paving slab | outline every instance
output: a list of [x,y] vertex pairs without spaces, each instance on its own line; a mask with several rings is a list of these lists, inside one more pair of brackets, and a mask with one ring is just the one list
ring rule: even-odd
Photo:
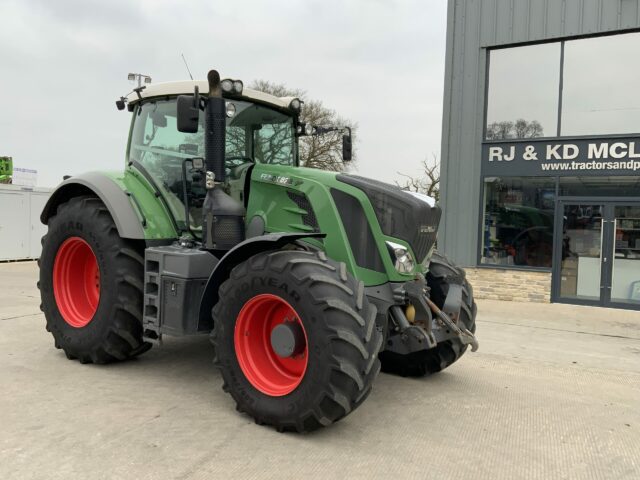
[[212,352],[207,338],[167,339],[163,348],[155,348],[133,361],[105,366],[81,365],[55,349],[38,307],[37,267],[33,261],[0,265],[0,479],[133,479],[298,478],[614,479],[640,479],[640,313],[596,308],[487,301],[479,302],[478,332],[480,351],[467,354],[448,370],[428,378],[408,379],[381,373],[368,400],[350,416],[327,429],[307,435],[283,434],[254,424],[250,418],[235,411],[232,399],[221,390],[222,378],[212,366]]

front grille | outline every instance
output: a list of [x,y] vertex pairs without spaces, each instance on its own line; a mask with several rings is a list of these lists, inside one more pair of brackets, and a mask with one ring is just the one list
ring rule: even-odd
[[352,252],[357,265],[361,267],[376,271],[383,272],[385,271],[383,262],[380,256],[378,248],[370,226],[366,216],[358,199],[348,194],[336,189],[331,189],[331,193],[339,213],[344,228],[347,235]]
[[313,228],[315,232],[319,232],[319,227],[317,219],[314,211],[308,199],[304,194],[288,190],[287,193],[288,197],[297,205],[297,207],[305,211],[307,213],[301,215],[303,224]]
[[365,192],[371,203],[381,228],[385,235],[407,241],[415,254],[417,262],[422,262],[436,241],[437,229],[441,215],[441,210],[437,205],[432,207],[424,201],[410,194],[396,186],[354,175],[341,174],[336,177],[339,181],[353,186]]

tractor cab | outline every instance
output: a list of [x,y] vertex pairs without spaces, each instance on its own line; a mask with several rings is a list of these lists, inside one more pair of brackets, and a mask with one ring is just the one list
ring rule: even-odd
[[[189,94],[202,82],[172,82],[148,86],[141,91],[129,96],[128,103],[133,115],[126,161],[145,171],[152,178],[181,230],[190,232],[197,238],[201,238],[202,224],[202,206],[206,193],[202,168],[197,160],[205,157],[204,135],[205,129],[204,111],[200,110],[197,132],[191,133],[179,131],[177,100],[178,94]],[[300,99],[287,97],[280,98],[249,89],[230,90],[224,93],[226,124],[224,165],[225,175],[223,189],[236,201],[246,206],[247,200],[248,175],[255,164],[298,166],[297,127],[301,104]]]

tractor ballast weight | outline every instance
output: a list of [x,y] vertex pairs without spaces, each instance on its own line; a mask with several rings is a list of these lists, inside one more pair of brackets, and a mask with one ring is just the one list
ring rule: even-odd
[[126,103],[133,115],[125,172],[93,172],[66,179],[51,196],[40,218],[49,228],[43,242],[39,288],[48,329],[69,359],[103,364],[139,355],[168,336],[210,334],[226,390],[235,398],[239,410],[280,430],[310,431],[341,419],[365,401],[379,369],[404,375],[422,375],[442,370],[460,358],[469,345],[475,350],[475,301],[464,271],[434,251],[441,209],[430,199],[372,179],[299,167],[297,141],[303,135],[341,134],[344,161],[351,159],[351,130],[342,127],[305,125],[298,120],[302,103],[297,98],[279,98],[245,88],[239,80],[224,79],[212,70],[205,81],[177,82],[142,87],[117,102],[121,111]]

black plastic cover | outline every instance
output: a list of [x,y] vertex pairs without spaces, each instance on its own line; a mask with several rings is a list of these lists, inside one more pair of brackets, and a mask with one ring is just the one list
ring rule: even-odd
[[339,174],[336,178],[340,181],[355,187],[365,192],[371,203],[382,231],[386,235],[407,241],[416,255],[417,262],[422,262],[431,248],[435,244],[438,226],[441,216],[441,209],[437,206],[431,207],[428,203],[393,185],[359,176],[353,175]]
[[372,270],[381,272],[385,271],[384,265],[379,253],[378,246],[375,241],[371,228],[358,199],[342,191],[335,189],[331,189],[331,194],[335,203],[342,221],[343,226],[346,232],[353,255],[358,266]]

